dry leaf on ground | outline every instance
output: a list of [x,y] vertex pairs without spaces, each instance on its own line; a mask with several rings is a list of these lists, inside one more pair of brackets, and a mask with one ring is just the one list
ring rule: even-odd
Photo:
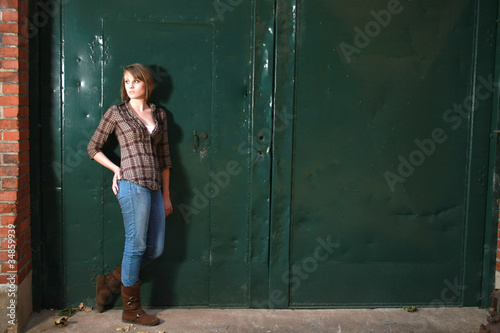
[[60,318],[53,323],[58,327],[62,327],[66,326],[66,325],[68,321],[68,317],[64,316]]
[[134,328],[134,330],[136,329],[134,324],[130,324],[125,327],[120,327],[116,328],[116,332],[117,331],[129,332],[130,330],[130,328]]

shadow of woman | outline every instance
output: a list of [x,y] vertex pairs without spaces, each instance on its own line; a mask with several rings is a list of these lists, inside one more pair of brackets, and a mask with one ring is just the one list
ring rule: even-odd
[[176,305],[177,302],[174,289],[179,267],[186,259],[187,243],[187,226],[181,214],[176,208],[190,193],[188,180],[179,149],[179,144],[182,140],[184,135],[180,126],[176,124],[174,114],[166,107],[174,90],[173,81],[167,70],[159,65],[148,66],[153,75],[155,86],[151,101],[159,107],[166,111],[167,115],[168,136],[172,166],[170,177],[170,193],[172,204],[174,208],[172,215],[166,218],[165,248],[162,256],[146,267],[141,273],[141,278],[151,290],[144,294],[144,304],[162,307]]

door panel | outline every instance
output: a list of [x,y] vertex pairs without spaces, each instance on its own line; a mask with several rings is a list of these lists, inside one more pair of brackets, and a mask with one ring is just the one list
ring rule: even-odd
[[[85,21],[80,25],[65,26],[65,82],[69,83],[66,90],[64,147],[70,147],[81,138],[82,129],[90,135],[109,106],[119,103],[119,89],[124,66],[137,61],[149,66],[152,71],[156,86],[152,101],[168,110],[168,126],[172,157],[171,186],[174,214],[167,219],[167,231],[165,251],[161,258],[144,269],[141,278],[144,284],[144,303],[152,305],[200,305],[249,306],[251,273],[249,265],[250,231],[248,186],[251,169],[247,168],[247,156],[237,148],[243,143],[251,147],[249,125],[250,119],[253,47],[249,32],[253,29],[253,7],[251,2],[239,5],[222,17],[211,2],[152,1],[138,6],[133,3],[105,3],[92,1],[68,3],[64,8],[67,20]],[[67,209],[66,243],[75,247],[67,252],[68,302],[75,303],[84,297],[90,298],[93,292],[92,280],[96,274],[109,271],[121,262],[124,237],[120,207],[110,188],[112,174],[94,162],[84,160],[79,174],[67,174],[65,184],[76,183],[64,198]],[[119,149],[116,142],[110,142],[105,152],[119,162]],[[89,198],[93,200],[83,208],[75,198]],[[88,248],[93,255],[79,253],[80,248]]]
[[[171,186],[173,190],[174,205],[178,206],[184,202],[189,202],[191,189],[211,182],[209,175],[211,170],[210,154],[211,150],[210,139],[213,134],[210,127],[212,116],[213,26],[209,24],[199,24],[156,22],[140,22],[128,20],[103,20],[105,48],[110,55],[104,64],[103,76],[105,80],[103,85],[104,105],[116,104],[117,88],[120,86],[124,65],[139,61],[149,62],[155,81],[155,94],[152,100],[169,110],[169,128],[173,165]],[[191,215],[182,205],[167,222],[168,241],[163,255],[160,261],[145,271],[146,279],[150,276],[154,288],[159,285],[167,286],[162,293],[156,293],[149,302],[156,304],[208,304],[209,259],[210,209],[198,209],[199,213]],[[104,207],[104,262],[109,268],[121,260],[121,253],[115,249],[123,248],[124,234],[115,230],[123,230],[119,207],[111,191],[105,191],[104,202],[113,203]],[[187,131],[191,129],[199,131],[200,147],[193,153],[193,134]],[[112,173],[105,173],[104,185],[112,183]],[[123,45],[134,43],[126,52],[122,52]],[[197,241],[187,246],[188,237]],[[172,273],[178,276],[185,276],[190,278],[177,279]],[[195,92],[195,99],[189,96],[190,91]],[[207,139],[201,138],[202,133],[207,134]]]
[[314,305],[335,306],[372,304],[393,305],[404,303],[419,304],[462,304],[463,289],[457,287],[454,294],[442,296],[449,283],[464,287],[464,241],[466,236],[469,135],[471,128],[471,93],[473,89],[474,3],[469,1],[436,4],[430,1],[415,3],[402,2],[389,10],[387,1],[359,3],[356,8],[337,2],[298,1],[298,15],[293,156],[290,268],[290,304],[297,307]]

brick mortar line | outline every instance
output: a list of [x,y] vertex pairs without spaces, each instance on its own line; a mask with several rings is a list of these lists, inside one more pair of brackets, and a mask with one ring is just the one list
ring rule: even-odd
[[[25,264],[21,267],[19,268],[18,266],[18,270],[13,272],[21,272],[27,266],[28,266],[31,261],[31,257],[29,260],[27,260]],[[8,261],[0,261],[0,264],[9,264]],[[18,264],[21,262],[14,259],[10,259],[10,260],[14,260],[17,261],[13,265]],[[10,274],[5,272],[5,273],[2,274]]]
[[[29,62],[29,59],[27,59],[16,57],[10,57],[4,56],[6,57],[0,57],[1,60],[7,60],[23,62]],[[6,59],[9,58],[11,59]]]
[[[28,162],[29,162],[29,158],[28,160],[18,163],[10,163],[8,162],[0,163],[0,167],[2,165],[8,166],[17,165],[23,165]],[[27,152],[27,151],[25,152],[8,152],[2,153],[2,157],[3,156],[11,157],[13,155],[20,155]],[[1,140],[0,143],[2,143]],[[10,143],[9,141],[8,143]]]
[[[21,165],[25,166],[23,165],[30,162],[28,161],[24,161],[26,162],[18,163],[0,163],[0,166],[10,166],[17,165]],[[0,176],[1,179],[6,179],[6,177],[20,177],[18,176]],[[30,174],[28,173],[30,172],[25,173],[24,172],[19,176],[24,175],[22,176]],[[13,155],[16,153],[12,153],[10,154],[4,154],[7,155]]]
[[[6,162],[0,164],[0,165],[5,166],[10,166],[17,165],[19,164],[11,163],[4,163]],[[5,178],[1,177],[0,178],[4,179]]]
[[[28,138],[24,138],[26,139],[14,140],[8,140],[6,139],[0,140],[0,143],[4,143],[8,144],[15,143],[24,143],[30,139]],[[13,130],[0,130],[3,133],[10,134],[19,132],[19,134],[24,134],[30,130],[26,128],[25,129]],[[15,152],[3,151],[5,152],[0,152],[0,154],[20,154],[24,151]],[[10,119],[9,117],[2,120],[5,120]],[[1,121],[2,119],[3,118],[0,118]],[[25,152],[29,152],[26,150]]]
[[[8,228],[8,225],[3,225],[1,226],[0,227],[3,228]],[[21,221],[21,223],[28,219],[28,217],[25,218]],[[21,224],[16,223],[15,226],[17,227]],[[3,239],[7,238],[5,237],[1,237],[0,240]],[[28,228],[31,229],[31,226]],[[2,249],[0,249],[0,250],[4,250]]]
[[[20,165],[17,163],[9,163],[3,162],[5,163],[1,163],[0,165],[7,166]],[[4,155],[8,155],[10,154],[6,154]],[[15,154],[11,154],[9,155],[13,155]],[[2,177],[1,177],[2,179],[4,178]],[[24,161],[23,164],[25,163]]]
[[[20,155],[29,151],[27,149],[26,151],[12,152],[6,152],[0,154],[4,155]],[[21,162],[17,163],[14,163],[16,165],[23,165],[30,162],[29,161],[29,160]],[[13,143],[9,141],[3,141],[5,142],[0,141],[0,143]],[[12,163],[0,163],[0,165],[8,164],[11,165]],[[27,140],[22,140],[25,141],[29,141]]]
[[24,175],[14,176],[1,176],[0,179],[18,179],[18,178],[23,176],[27,174],[22,174]]
[[29,39],[29,37],[24,35],[24,34],[17,32],[0,32],[0,34],[8,36],[16,36],[24,38]]
[[[25,265],[21,268],[16,271],[15,271],[12,273],[0,273],[0,276],[4,276],[6,275],[8,276],[13,275],[20,276],[20,272],[21,273],[24,271],[31,261],[31,260],[27,262],[26,265]],[[17,283],[16,285],[18,285]]]
[[[28,139],[25,139],[21,140],[0,140],[0,144],[10,144],[21,143],[25,143],[30,140]],[[9,151],[1,152],[0,154],[2,155],[7,154],[5,155],[20,154],[24,152],[28,152],[29,150],[22,150],[18,151]],[[22,164],[25,162],[21,162],[19,163],[14,163],[17,165]],[[0,165],[4,164],[5,163],[0,163]],[[27,131],[27,129],[24,130]],[[19,131],[20,132],[23,130]]]
[[[0,227],[3,228],[9,228],[8,225],[1,225]],[[22,234],[16,235],[16,238],[22,235],[26,230],[30,229],[30,227],[28,228],[24,231],[23,232]],[[29,218],[27,217],[25,218],[20,222],[23,222],[27,220]],[[0,237],[0,239],[4,239],[8,237]],[[14,226],[18,226],[21,224],[17,224]],[[0,250],[2,250],[1,248]]]
[[[17,107],[22,108],[26,108],[29,106],[27,105],[0,105],[0,108],[13,108]],[[21,82],[22,81],[0,81],[1,83],[14,84]]]

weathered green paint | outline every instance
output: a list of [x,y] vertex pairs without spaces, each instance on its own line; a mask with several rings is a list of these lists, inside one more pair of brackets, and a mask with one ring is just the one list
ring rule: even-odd
[[[498,96],[481,86],[493,70],[496,3],[481,0],[444,3],[401,1],[388,22],[363,45],[356,44],[357,29],[382,19],[373,16],[395,1],[350,2],[265,0],[221,2],[228,8],[219,18],[213,1],[145,1],[67,1],[48,26],[41,30],[40,78],[43,83],[40,88],[41,117],[31,125],[40,125],[40,178],[40,218],[34,222],[35,247],[40,249],[40,307],[58,307],[93,302],[95,276],[118,266],[123,251],[123,228],[118,204],[110,189],[111,173],[86,157],[85,147],[107,107],[118,102],[122,66],[137,61],[152,67],[157,85],[153,101],[168,109],[173,164],[171,189],[175,212],[168,220],[165,254],[143,272],[143,301],[150,305],[277,308],[419,305],[478,305],[491,292],[492,258],[482,254],[494,244],[491,210],[491,189],[487,183],[492,123],[491,110],[498,108]],[[447,112],[458,102],[470,107],[468,96],[480,98],[477,109],[463,118]],[[404,176],[398,168],[402,160],[422,161]],[[359,49],[347,57],[340,46],[343,41]],[[115,142],[105,150],[117,160],[119,152]],[[387,183],[387,173],[404,178],[404,182]],[[450,292],[450,285],[467,286],[462,292]]]
[[[251,281],[262,279],[260,272],[267,267],[267,225],[269,208],[268,191],[252,184],[268,184],[269,174],[268,151],[261,155],[254,150],[254,125],[258,122],[269,127],[270,109],[257,116],[252,113],[254,100],[261,104],[266,97],[252,93],[262,85],[270,100],[269,69],[255,76],[264,82],[255,83],[254,74],[255,50],[260,54],[259,63],[269,62],[267,49],[254,46],[255,41],[264,40],[266,32],[259,26],[260,36],[254,34],[255,25],[261,23],[256,18],[254,1],[242,3],[218,18],[212,2],[200,1],[187,4],[181,1],[116,4],[88,1],[66,3],[64,15],[64,72],[65,92],[63,145],[67,160],[71,148],[83,153],[85,146],[79,146],[79,141],[87,142],[106,108],[117,102],[122,71],[120,67],[133,62],[141,62],[151,66],[157,85],[153,101],[169,109],[169,126],[173,165],[171,187],[175,214],[167,219],[166,249],[163,257],[144,270],[144,300],[147,304],[170,305],[250,306]],[[64,174],[65,244],[69,245],[66,250],[67,302],[75,305],[83,299],[91,303],[94,276],[119,264],[123,247],[123,233],[119,206],[109,187],[112,175],[94,162],[82,158],[75,173],[67,165]],[[255,287],[257,301],[266,298],[266,279]],[[261,3],[259,13],[272,18],[272,6]],[[118,156],[117,146],[111,144],[107,154]],[[195,130],[199,148],[193,152]],[[91,198],[82,205],[82,198]],[[256,225],[250,217],[256,215]],[[154,291],[163,286],[161,293]]]
[[274,92],[275,106],[273,114],[273,157],[271,231],[270,258],[269,308],[287,308],[289,304],[289,281],[288,277],[290,249],[290,216],[292,169],[292,151],[294,116],[295,53],[296,23],[296,1],[277,1],[276,17],[275,60],[276,75]]
[[[427,305],[478,305],[481,267],[482,228],[475,225],[476,218],[483,223],[487,189],[486,182],[491,99],[491,87],[482,87],[483,98],[478,106],[470,103],[491,71],[491,48],[483,55],[476,55],[481,44],[475,33],[490,39],[493,21],[486,11],[491,8],[479,8],[479,2],[463,1],[447,4],[428,1],[415,3],[405,1],[388,10],[388,1],[362,2],[355,7],[336,2],[316,2],[300,1],[297,5],[298,26],[295,97],[290,260],[290,303],[291,307],[328,306],[397,305],[404,303]],[[354,27],[371,30],[363,43],[356,40]],[[389,23],[382,25],[375,19],[382,9],[391,16]],[[462,110],[477,106],[476,112],[450,113],[455,104],[463,104]],[[352,54],[343,42],[359,48]],[[464,287],[449,290],[449,284]]]
[[250,171],[249,185],[248,190],[251,196],[249,203],[250,211],[249,217],[251,228],[251,246],[249,256],[251,270],[253,273],[250,280],[250,299],[249,306],[253,308],[260,308],[267,307],[269,295],[268,285],[269,281],[269,249],[270,239],[269,234],[271,181],[270,181],[272,152],[271,151],[273,127],[272,121],[273,103],[273,82],[274,78],[273,61],[275,48],[274,41],[274,25],[275,11],[274,0],[257,1],[255,5],[254,34],[254,56],[253,101],[251,122],[249,122],[251,148],[248,154],[248,160],[246,166]]

